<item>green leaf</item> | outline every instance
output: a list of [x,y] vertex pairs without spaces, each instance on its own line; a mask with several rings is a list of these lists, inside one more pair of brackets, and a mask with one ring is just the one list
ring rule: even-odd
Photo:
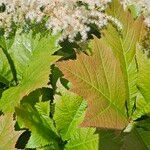
[[1,50],[0,48],[0,82],[6,84],[8,87],[10,83],[13,79],[13,78],[10,66],[9,67],[9,63],[7,59],[7,58],[3,52],[2,48]]
[[56,140],[58,140],[58,136],[55,128],[52,121],[49,116],[50,110],[50,108],[49,101],[47,102],[41,102],[36,104],[35,107],[31,107],[31,105],[27,104],[23,104],[20,108],[16,108],[16,111],[18,122],[21,128],[28,128],[31,132],[31,136],[26,146],[26,148],[36,148],[45,146],[51,144],[56,144]]
[[125,89],[125,85],[119,62],[114,56],[112,52],[111,48],[106,45],[103,39],[99,39],[95,37],[91,42],[91,48],[93,52],[93,56],[88,56],[82,53],[82,54],[77,55],[77,60],[64,61],[57,63],[58,66],[64,74],[66,79],[67,79],[73,84],[72,91],[84,97],[88,102],[88,107],[85,118],[84,122],[81,124],[84,126],[90,126],[106,128],[123,129],[127,124],[127,120],[125,104],[126,96]]
[[136,87],[137,79],[137,71],[135,57],[137,43],[144,37],[145,33],[144,22],[142,17],[140,17],[136,19],[131,15],[129,11],[123,11],[123,8],[120,3],[119,0],[113,0],[111,5],[110,6],[107,11],[107,13],[117,19],[122,25],[122,31],[118,32],[116,28],[112,25],[110,24],[104,32],[104,36],[103,37],[107,45],[109,45],[117,58],[118,58],[121,64],[122,72],[123,70],[124,79],[126,86],[126,99],[128,106],[128,115],[131,116],[133,112],[133,106],[135,102],[137,92],[138,92]]
[[[46,87],[47,87],[47,83],[49,82],[50,66],[53,63],[59,59],[61,57],[56,56],[52,56],[53,53],[58,50],[59,47],[57,47],[55,46],[56,38],[51,36],[51,40],[48,39],[50,38],[43,37],[43,38],[39,40],[39,43],[32,55],[27,63],[26,67],[24,67],[23,72],[22,79],[19,85],[15,87],[13,87],[9,89],[4,92],[1,99],[0,108],[4,113],[9,112],[13,112],[15,106],[19,105],[20,101],[23,97],[28,95],[31,92],[39,88]],[[45,40],[45,44],[44,42]]]
[[139,89],[141,92],[147,103],[149,103],[150,101],[150,58],[147,58],[149,57],[145,54],[143,52],[140,48],[138,51],[137,49],[137,54],[138,70],[138,85]]
[[13,150],[17,149],[15,147],[17,141],[19,137],[22,132],[23,131],[15,131],[14,127],[15,123],[15,121],[13,121],[13,115],[11,114],[6,114],[8,115],[1,116],[0,119],[0,149],[3,150]]
[[143,115],[150,115],[150,58],[148,58],[147,53],[144,53],[141,49],[141,47],[138,47],[137,50],[137,55],[138,71],[138,89],[140,90],[141,94],[141,95],[139,94],[136,105],[136,110],[134,114],[134,118],[136,118],[136,119],[142,116]]
[[[19,79],[22,78],[23,74],[25,70],[25,69],[32,60],[33,55],[37,52],[37,55],[41,56],[39,52],[45,51],[46,52],[45,54],[47,54],[51,55],[59,49],[59,47],[56,47],[56,40],[57,40],[59,35],[55,36],[51,36],[50,34],[43,37],[42,38],[40,34],[38,34],[35,36],[34,37],[32,32],[31,30],[28,34],[26,33],[20,33],[20,31],[19,30],[16,34],[15,39],[13,44],[9,50],[9,54],[10,54],[13,60],[17,71],[17,76],[18,74]],[[44,56],[44,52],[43,54]]]
[[[2,73],[2,75],[7,75],[3,77],[3,81],[5,81],[6,82],[6,80],[4,80],[4,78],[6,79],[8,77],[9,80],[8,81],[11,81],[12,79],[17,84],[16,69],[15,69],[14,63],[10,55],[9,52],[8,52],[14,41],[14,36],[10,38],[5,38],[4,36],[0,36],[0,55],[2,57],[0,61],[1,61],[1,67],[0,67],[0,71],[1,69],[5,69],[1,71],[4,71],[5,74],[3,74],[3,72],[0,72],[0,73]],[[0,77],[0,78],[2,78],[2,77]],[[6,74],[7,71],[7,74]],[[6,83],[3,83],[6,84]],[[3,67],[1,68],[1,67]],[[1,74],[0,75],[1,76]],[[2,62],[3,61],[3,62]],[[0,79],[1,80],[1,79]],[[7,84],[8,84],[8,83]]]
[[94,134],[95,130],[96,129],[88,128],[79,128],[77,131],[71,138],[68,142],[65,147],[65,150],[98,150],[98,134]]
[[68,90],[61,90],[61,96],[57,96],[57,98],[55,100],[55,106],[54,121],[55,119],[57,129],[61,136],[64,141],[70,139],[72,135],[76,132],[77,126],[81,123],[83,119],[86,106],[86,102],[83,99],[83,98],[72,93],[67,91]]

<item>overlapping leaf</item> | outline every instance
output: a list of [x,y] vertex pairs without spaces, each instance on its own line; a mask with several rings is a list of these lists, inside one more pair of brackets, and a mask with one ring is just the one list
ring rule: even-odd
[[93,126],[105,128],[111,128],[122,129],[127,123],[125,105],[126,96],[125,89],[125,85],[119,62],[115,57],[112,52],[111,48],[107,47],[102,39],[98,39],[95,36],[91,43],[91,47],[93,52],[93,56],[88,56],[84,54],[80,54],[77,56],[77,60],[73,61],[71,60],[58,63],[59,68],[61,69],[67,79],[71,81],[73,85],[72,91],[73,91],[84,97],[88,102],[88,107],[85,119],[82,125],[85,126]]
[[3,36],[1,34],[0,39],[0,82],[5,84],[5,85],[9,86],[9,85],[12,81],[16,81],[15,70],[14,65],[10,56],[8,53],[8,49],[12,46],[14,39],[14,38],[7,39]]
[[141,48],[138,47],[137,51],[137,55],[138,71],[138,87],[141,93],[141,96],[139,93],[139,95],[136,102],[137,102],[136,107],[136,111],[134,115],[134,116],[139,117],[143,115],[150,115],[150,60],[145,52],[145,55],[144,53],[141,49]]
[[98,150],[98,136],[99,135],[95,134],[94,135],[95,129],[91,128],[82,128],[78,129],[76,133],[71,137],[70,142],[69,140],[67,145],[66,143],[65,150],[90,150],[88,149],[93,150]]
[[150,128],[149,123],[150,125],[150,119],[147,119],[138,123],[137,127],[134,128],[131,133],[129,133],[126,137],[125,135],[124,142],[124,143],[122,147],[123,150],[132,150],[136,149],[141,150],[149,150],[150,148],[150,140],[149,142],[150,136]]
[[[50,65],[54,62],[60,58],[57,56],[52,56],[53,53],[58,50],[59,47],[55,46],[56,44],[56,42],[57,36],[51,36],[49,37],[43,37],[43,38],[39,40],[38,45],[37,45],[35,50],[34,51],[30,56],[28,61],[25,61],[26,65],[23,66],[23,65],[18,66],[19,70],[22,68],[23,72],[22,73],[22,79],[19,85],[15,87],[10,88],[4,92],[1,99],[0,108],[3,112],[10,112],[14,111],[14,107],[18,105],[21,99],[28,94],[36,89],[44,87],[46,87],[49,80],[50,69]],[[19,54],[18,57],[20,58],[16,59],[16,62],[20,62],[21,54]],[[24,54],[24,53],[22,54],[23,56]]]
[[[58,47],[56,47],[56,41],[59,35],[55,36],[51,36],[50,34],[44,37],[41,37],[40,33],[35,36],[34,37],[32,31],[30,31],[27,35],[26,33],[22,34],[21,34],[19,30],[16,34],[13,45],[10,47],[8,51],[10,55],[13,60],[17,71],[17,75],[19,79],[22,78],[23,74],[25,70],[25,69],[32,60],[34,58],[32,58],[35,52],[37,52],[37,56],[38,54],[40,57],[40,53],[43,51],[45,51],[45,56],[49,54],[50,55],[52,55],[57,49],[58,51]],[[44,53],[43,54],[44,56]]]
[[7,58],[3,52],[2,48],[1,50],[0,48],[0,82],[6,84],[7,85],[11,84],[10,83],[13,79],[13,77],[10,66],[9,67],[9,63],[7,59]]
[[98,134],[94,134],[95,130],[96,129],[90,128],[83,128],[79,127],[79,125],[83,120],[85,113],[86,103],[84,99],[83,101],[83,98],[72,93],[68,91],[60,85],[59,86],[59,90],[61,94],[61,96],[60,96],[55,99],[56,107],[54,117],[54,119],[56,123],[56,127],[61,136],[64,141],[68,140],[68,143],[66,144],[64,149],[69,150],[86,150],[88,149],[93,150],[97,150],[98,148],[98,138],[99,140]]
[[46,145],[55,144],[58,139],[57,133],[53,124],[53,121],[49,118],[50,108],[49,102],[40,102],[35,105],[35,107],[31,107],[31,105],[27,104],[26,104],[19,108],[16,108],[16,112],[18,120],[18,122],[21,128],[28,128],[31,132],[31,136],[26,147],[29,148],[35,148],[42,147]]
[[114,130],[107,130],[103,129],[105,130],[101,130],[98,132],[100,137],[99,142],[99,150],[121,150],[121,149],[123,143],[123,139],[122,141],[123,136],[121,134],[120,136],[120,131]]
[[13,150],[17,149],[15,147],[17,141],[19,137],[22,132],[20,131],[15,131],[14,124],[15,126],[15,122],[13,120],[13,115],[11,114],[6,114],[8,115],[1,116],[0,119],[0,149],[3,150]]
[[[136,82],[137,84],[137,72],[135,60],[135,56],[136,46],[144,32],[143,26],[143,22],[142,18],[135,20],[129,12],[124,12],[118,0],[114,0],[107,12],[119,20],[123,27],[123,31],[118,31],[114,26],[110,24],[107,29],[103,31],[103,35],[99,41],[96,37],[92,42],[92,46],[93,56],[89,57],[83,54],[77,56],[77,61],[60,62],[58,65],[64,74],[66,78],[70,80],[73,84],[73,91],[84,97],[88,102],[88,108],[84,123],[82,124],[85,126],[94,126],[106,128],[113,128],[120,129],[124,127],[127,122],[126,117],[126,113],[130,116],[132,112],[133,107],[137,93]],[[126,100],[129,108],[125,111],[125,106]]]
[[86,106],[86,102],[84,101],[82,97],[76,95],[65,90],[66,91],[60,91],[62,92],[62,96],[57,99],[55,99],[56,105],[56,107],[54,117],[56,124],[57,129],[60,133],[63,140],[69,140],[71,137],[76,131],[77,126],[81,123],[83,119]]
[[133,106],[135,102],[137,91],[136,85],[137,81],[137,71],[135,59],[136,48],[137,44],[145,34],[145,29],[143,19],[142,17],[135,19],[134,18],[129,11],[123,11],[123,8],[120,3],[119,0],[113,0],[112,3],[107,11],[107,13],[117,19],[122,25],[122,30],[123,31],[119,32],[112,26],[114,25],[109,25],[105,31],[104,30],[104,35],[103,37],[107,45],[111,46],[111,47],[116,57],[120,60],[121,66],[123,73],[126,86],[126,99],[128,103],[128,114],[131,115],[132,113]]

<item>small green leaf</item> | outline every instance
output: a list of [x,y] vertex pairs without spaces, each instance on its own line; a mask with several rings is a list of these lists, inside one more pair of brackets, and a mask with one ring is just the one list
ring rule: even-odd
[[62,90],[60,91],[62,95],[58,98],[55,99],[56,105],[54,116],[54,121],[55,119],[57,129],[60,134],[61,135],[63,140],[67,140],[71,138],[71,136],[76,130],[77,126],[81,123],[83,119],[86,106],[86,102],[83,99],[83,98],[65,90],[63,92]]
[[56,40],[57,40],[59,35],[55,36],[51,36],[51,34],[47,35],[43,37],[42,38],[40,34],[38,34],[34,36],[31,30],[29,33],[20,33],[20,31],[19,30],[16,34],[14,42],[10,49],[8,51],[10,55],[14,62],[17,73],[18,78],[21,79],[26,69],[31,61],[33,61],[33,54],[34,56],[37,51],[37,54],[40,58],[40,50],[41,52],[44,51],[45,53],[45,55],[51,55],[57,50],[61,47],[59,47],[56,46]]

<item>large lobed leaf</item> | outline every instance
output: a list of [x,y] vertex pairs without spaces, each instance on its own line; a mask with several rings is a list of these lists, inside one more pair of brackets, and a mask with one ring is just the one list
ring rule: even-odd
[[88,56],[84,54],[77,55],[77,60],[73,61],[73,60],[61,62],[57,64],[64,74],[66,78],[72,82],[73,86],[72,90],[85,98],[88,102],[88,107],[85,119],[82,125],[85,126],[93,126],[105,128],[111,128],[122,129],[127,123],[125,105],[126,96],[125,89],[125,85],[123,77],[119,63],[112,53],[111,48],[107,47],[102,39],[98,39],[95,36],[91,43],[91,47],[93,52],[93,56]]
[[[129,12],[124,12],[123,9],[118,0],[113,0],[107,12],[119,20],[123,26],[122,31],[118,31],[112,24],[109,24],[107,30],[103,30],[103,34],[100,40],[94,37],[91,43],[92,46],[93,56],[86,56],[85,54],[81,54],[77,55],[77,60],[73,61],[69,61],[63,62],[58,63],[59,68],[61,69],[67,79],[73,83],[72,91],[76,92],[78,94],[83,96],[88,102],[88,108],[85,119],[82,125],[85,126],[94,126],[98,127],[107,128],[123,129],[126,125],[128,121],[127,116],[131,116],[133,112],[133,108],[138,90],[137,90],[136,86],[137,82],[137,71],[135,59],[136,46],[140,39],[143,35],[144,31],[143,19],[139,17],[136,21]],[[127,110],[126,107],[126,101],[127,103]]]
[[[46,87],[49,80],[50,69],[50,65],[59,59],[61,57],[56,56],[52,56],[53,53],[58,50],[59,46],[58,48],[56,45],[57,36],[52,36],[48,37],[46,36],[39,40],[35,50],[30,54],[30,56],[27,61],[23,62],[26,64],[24,66],[20,64],[18,67],[21,74],[21,68],[22,70],[22,79],[19,85],[15,87],[10,88],[3,93],[0,103],[0,109],[4,112],[13,112],[15,106],[19,105],[20,100],[31,92],[39,88]],[[21,58],[21,54],[18,55],[16,55],[15,64],[19,63]],[[21,43],[14,43],[19,45],[18,46],[18,47],[23,44]],[[24,54],[24,53],[22,54],[23,56]]]
[[15,131],[14,124],[15,126],[15,122],[13,120],[13,115],[11,114],[7,114],[5,115],[0,117],[0,149],[3,150],[13,150],[17,149],[15,147],[17,141],[19,137],[22,132],[23,131]]

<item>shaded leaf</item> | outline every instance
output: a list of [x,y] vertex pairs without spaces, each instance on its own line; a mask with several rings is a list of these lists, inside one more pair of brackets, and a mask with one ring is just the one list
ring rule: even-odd
[[[10,52],[8,52],[14,41],[14,37],[16,36],[14,36],[7,38],[1,35],[0,38],[0,56],[2,57],[0,61],[2,61],[4,62],[1,62],[2,68],[2,69],[6,69],[1,71],[4,71],[6,72],[4,73],[6,73],[7,70],[9,73],[10,74],[5,74],[7,76],[4,76],[5,79],[6,77],[7,79],[8,75],[10,76],[9,78],[15,82],[16,85],[17,83],[17,78],[16,71],[15,67],[14,62],[11,57],[9,53]],[[5,75],[2,72],[1,73],[3,74],[1,75]]]
[[10,83],[13,79],[13,77],[10,66],[9,67],[9,63],[7,59],[7,58],[3,52],[3,51],[0,47],[0,82],[6,84],[8,87]]
[[122,150],[135,150],[133,149],[142,150],[149,150],[150,148],[150,140],[149,142],[150,136],[150,128],[149,123],[150,125],[150,119],[146,120],[145,119],[144,123],[140,122],[138,123],[137,127],[134,128],[131,133],[128,134],[124,139],[124,144],[122,148]]
[[99,142],[99,150],[120,150],[123,143],[122,137],[120,131],[114,130],[101,130],[98,132],[100,137]]
[[20,131],[15,131],[14,124],[15,126],[15,122],[13,120],[13,115],[11,114],[6,114],[8,115],[1,116],[0,119],[0,149],[3,150],[13,150],[17,149],[15,147],[17,141],[19,137],[22,132]]

